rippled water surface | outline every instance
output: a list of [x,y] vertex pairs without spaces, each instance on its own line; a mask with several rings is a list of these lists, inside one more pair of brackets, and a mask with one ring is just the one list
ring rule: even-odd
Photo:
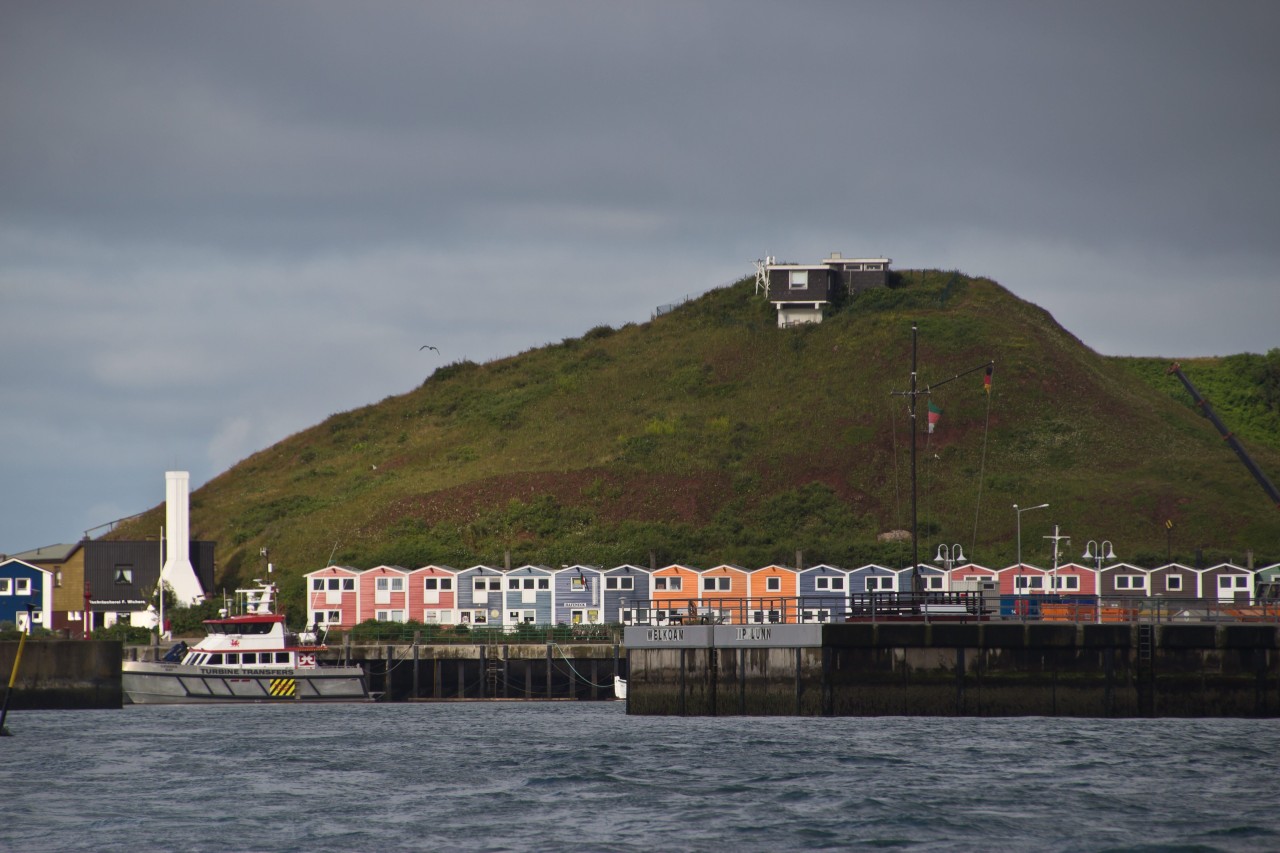
[[0,851],[260,851],[491,850],[745,851],[872,848],[895,850],[1280,850],[1280,728],[1275,721],[1217,720],[659,718],[626,716],[622,704],[557,702],[220,707],[131,707],[115,712],[10,712],[11,737],[0,740]]

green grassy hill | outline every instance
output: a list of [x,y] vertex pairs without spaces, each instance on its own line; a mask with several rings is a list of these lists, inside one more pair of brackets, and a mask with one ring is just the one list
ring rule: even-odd
[[[742,565],[791,564],[800,549],[807,563],[908,565],[910,544],[879,542],[878,533],[910,527],[910,429],[904,392],[910,385],[911,322],[919,322],[919,382],[922,387],[994,359],[993,392],[983,393],[982,370],[939,387],[931,399],[944,410],[935,435],[924,435],[925,403],[921,400],[918,482],[921,559],[928,560],[940,543],[960,543],[972,560],[997,567],[1015,562],[1015,504],[1052,506],[1023,516],[1023,559],[1047,565],[1053,523],[1073,538],[1064,558],[1078,557],[1088,539],[1110,539],[1122,560],[1155,563],[1173,558],[1243,561],[1249,548],[1259,563],[1280,561],[1280,513],[1156,360],[1103,358],[1083,345],[1047,314],[989,280],[936,271],[910,271],[896,275],[894,288],[862,293],[820,325],[778,330],[773,311],[747,280],[709,293],[645,324],[594,328],[581,337],[484,364],[456,363],[440,368],[417,389],[331,418],[256,454],[204,485],[191,496],[192,537],[218,541],[219,581],[230,586],[260,572],[263,546],[286,577],[285,594],[300,593],[300,574],[331,564],[451,565],[544,563]],[[1280,375],[1280,351],[1269,355],[1188,361],[1184,368],[1266,471],[1280,475],[1275,378]],[[162,505],[111,534],[117,538],[141,537],[162,523]]]

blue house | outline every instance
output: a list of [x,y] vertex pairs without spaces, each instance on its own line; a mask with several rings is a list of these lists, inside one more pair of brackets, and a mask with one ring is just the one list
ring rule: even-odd
[[799,598],[799,621],[804,622],[818,622],[841,621],[848,615],[849,593],[849,571],[838,567],[823,564],[804,569],[797,574],[797,594]]
[[649,570],[630,564],[625,564],[602,572],[604,584],[603,601],[606,622],[628,624],[633,621],[633,612],[638,604],[647,610],[648,600],[651,596],[650,575]]
[[456,585],[458,624],[472,626],[497,627],[502,624],[503,592],[505,573],[497,568],[483,565],[478,565],[459,572]]
[[[0,563],[0,624],[9,623],[24,631],[29,631],[34,627],[50,628],[52,624],[53,592],[53,573],[18,559],[10,559]],[[30,624],[28,620],[28,609],[29,605],[31,609]]]
[[603,608],[603,572],[597,567],[580,564],[566,567],[554,573],[554,623],[559,624],[579,625],[592,624],[601,624],[606,621]]
[[526,565],[506,573],[506,588],[504,596],[503,626],[510,627],[526,624],[553,625],[553,609],[552,570],[545,566]]

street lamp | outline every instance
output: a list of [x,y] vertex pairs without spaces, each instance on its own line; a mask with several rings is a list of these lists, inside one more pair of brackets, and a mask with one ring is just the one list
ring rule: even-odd
[[942,563],[948,579],[948,588],[950,580],[950,572],[954,564],[965,560],[961,545],[957,543],[949,546],[944,544],[939,545],[937,553],[934,559],[934,563]]
[[1048,503],[1030,507],[1020,508],[1016,503],[1012,505],[1017,517],[1017,560],[1020,573],[1022,565],[1021,542],[1021,528],[1020,519],[1023,512],[1049,507]]
[[[1094,559],[1096,571],[1100,571],[1103,560],[1115,560],[1116,556],[1113,549],[1112,544],[1109,540],[1103,540],[1100,544],[1095,540],[1089,540],[1082,558],[1086,560]],[[1096,557],[1092,551],[1097,550]]]

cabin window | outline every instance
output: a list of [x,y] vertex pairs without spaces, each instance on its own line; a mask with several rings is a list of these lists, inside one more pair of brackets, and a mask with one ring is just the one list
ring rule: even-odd
[[1079,577],[1074,575],[1057,577],[1053,579],[1053,588],[1063,590],[1079,590],[1080,586]]
[[438,591],[439,587],[439,579],[435,578],[424,578],[424,590],[431,591]]
[[1044,589],[1043,577],[1038,575],[1035,576],[1022,575],[1015,577],[1015,589],[1021,590],[1040,589]]
[[1118,575],[1115,579],[1115,587],[1118,591],[1122,589],[1129,590],[1142,590],[1146,588],[1145,577],[1137,575]]
[[540,590],[550,590],[550,578],[544,578],[546,577],[537,579],[537,588]]
[[311,582],[311,588],[313,592],[317,592],[324,591],[325,581],[321,578],[313,578]]
[[1183,579],[1181,575],[1170,575],[1166,577],[1166,589],[1169,591],[1182,591],[1183,587]]
[[30,578],[15,578],[15,593],[18,595],[30,595],[32,588],[32,582]]
[[391,609],[389,610],[379,610],[375,612],[376,621],[383,622],[405,622],[404,611],[399,609]]
[[376,579],[375,588],[378,591],[402,592],[404,588],[403,581],[405,580],[401,577],[381,577]]
[[881,591],[892,591],[894,586],[893,582],[893,578],[885,576],[886,577],[868,577],[866,580],[866,588],[868,592]]
[[772,576],[767,578],[766,579],[766,592],[781,592],[781,577]]
[[12,580],[9,578],[0,578],[0,595],[12,595]]
[[120,585],[133,584],[133,569],[131,565],[121,565],[117,564],[114,570],[114,583]]
[[682,578],[678,577],[660,577],[654,579],[654,590],[682,591]]
[[943,580],[942,576],[933,575],[924,577],[926,590],[939,591],[943,590]]
[[836,577],[820,576],[815,579],[815,589],[823,591],[829,590],[834,591],[843,591],[845,587],[845,579],[842,577]]
[[1240,575],[1223,575],[1218,577],[1218,586],[1220,590],[1233,590],[1237,589],[1244,590],[1248,588],[1247,577]]
[[731,589],[731,579],[728,577],[703,577],[703,589],[706,591],[726,591]]
[[514,624],[532,624],[536,623],[536,610],[511,610],[508,614],[508,621]]
[[341,579],[336,577],[327,579],[327,586],[329,591],[341,591]]
[[808,288],[808,270],[791,270],[789,274],[788,282],[790,290],[804,290]]
[[584,591],[587,587],[585,577],[580,576],[578,577],[574,577],[570,579],[570,587],[572,591]]
[[606,578],[606,584],[605,588],[608,590],[634,590],[634,577],[627,577],[612,577]]
[[342,578],[342,591],[355,591],[356,587],[356,578]]
[[533,590],[536,586],[535,579],[531,578],[526,578],[523,585],[524,589]]

